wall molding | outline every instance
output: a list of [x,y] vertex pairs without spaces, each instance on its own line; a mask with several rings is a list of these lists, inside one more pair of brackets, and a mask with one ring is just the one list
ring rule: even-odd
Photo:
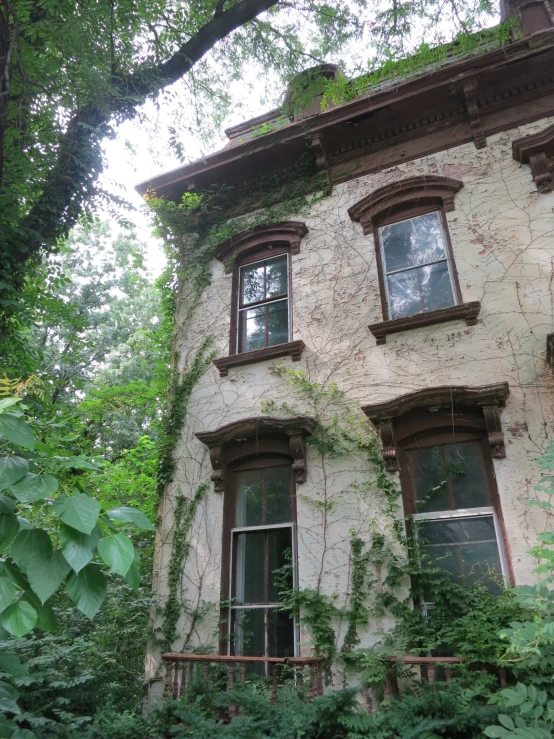
[[376,340],[377,345],[385,344],[387,335],[409,330],[461,319],[465,320],[467,325],[476,325],[481,306],[480,301],[473,301],[438,310],[424,312],[408,317],[383,321],[369,325],[368,328]]
[[297,340],[282,344],[271,346],[248,352],[244,352],[228,356],[215,359],[213,363],[217,368],[221,377],[227,376],[230,368],[247,365],[285,356],[290,356],[293,362],[299,361],[305,348],[305,343],[301,340]]
[[501,382],[495,384],[475,387],[465,386],[441,386],[433,388],[427,388],[381,403],[362,406],[362,410],[377,429],[382,443],[382,454],[387,471],[394,472],[399,470],[394,429],[394,420],[411,411],[418,409],[435,411],[446,408],[481,408],[489,444],[494,458],[499,459],[506,458],[504,436],[501,425],[500,410],[505,407],[509,392],[508,382]]
[[290,221],[277,224],[263,225],[242,232],[220,243],[214,250],[214,257],[224,263],[226,272],[232,272],[232,261],[237,258],[245,258],[250,253],[264,247],[271,248],[277,246],[281,247],[285,246],[289,248],[291,254],[299,254],[301,240],[308,232],[308,227],[302,222]]

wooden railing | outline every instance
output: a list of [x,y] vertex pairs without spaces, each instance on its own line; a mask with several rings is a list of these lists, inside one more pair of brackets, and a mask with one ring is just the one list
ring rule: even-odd
[[[407,655],[399,657],[388,657],[384,659],[390,667],[396,664],[403,664],[420,668],[421,678],[431,684],[434,683],[436,668],[441,667],[443,671],[445,681],[450,682],[452,678],[452,670],[453,666],[463,663],[463,659],[458,657],[419,657]],[[386,676],[384,698],[390,698],[398,694],[398,680],[392,669],[389,669]],[[497,672],[501,687],[505,687],[507,683],[506,672],[502,667],[492,671]],[[489,669],[486,665],[482,665],[481,670],[482,674],[488,674]]]
[[[187,686],[194,677],[208,684],[211,678],[210,667],[218,665],[223,667],[225,676],[223,689],[230,691],[237,684],[244,684],[247,679],[249,665],[264,665],[266,674],[271,684],[271,702],[275,704],[277,700],[277,689],[281,681],[280,669],[288,667],[297,689],[302,692],[306,690],[308,696],[312,698],[323,693],[323,682],[322,673],[323,657],[306,657],[280,658],[166,653],[161,656],[165,670],[165,694],[178,698],[186,693]],[[236,715],[235,706],[230,706],[229,717]]]

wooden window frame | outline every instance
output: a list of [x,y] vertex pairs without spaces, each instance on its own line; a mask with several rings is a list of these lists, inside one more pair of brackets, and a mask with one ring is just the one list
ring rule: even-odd
[[[464,186],[461,181],[435,175],[424,175],[404,179],[389,184],[377,189],[348,210],[351,219],[361,224],[364,235],[373,235],[380,292],[383,320],[367,326],[378,344],[385,344],[387,335],[413,329],[459,319],[464,319],[468,325],[476,325],[481,306],[479,301],[463,302],[454,253],[445,213],[455,210],[455,194]],[[426,214],[431,212],[439,212],[446,243],[447,258],[453,293],[456,301],[456,305],[432,311],[426,311],[407,317],[390,319],[385,282],[385,274],[378,231],[380,227]]]
[[[285,451],[271,453],[267,452],[253,456],[230,467],[227,491],[224,502],[221,571],[221,594],[225,605],[221,610],[220,653],[234,657],[234,647],[231,636],[234,625],[234,611],[256,607],[265,609],[278,606],[268,603],[234,607],[229,604],[235,596],[236,580],[235,566],[237,561],[235,537],[239,532],[260,531],[266,532],[273,529],[284,528],[291,529],[293,569],[293,587],[297,587],[298,577],[297,532],[297,519],[295,477],[291,469],[290,501],[291,505],[291,521],[282,524],[236,527],[237,473],[242,471],[256,469],[270,469],[276,467],[291,467],[292,458]],[[294,656],[298,656],[299,646],[298,624],[294,618],[293,623],[294,646],[293,644]],[[278,440],[276,439],[275,448],[279,448]]]
[[425,314],[434,313],[439,311],[424,311],[414,315],[395,319],[391,318],[386,283],[386,270],[383,261],[383,246],[379,234],[379,229],[384,226],[390,225],[434,212],[438,213],[445,241],[446,250],[446,259],[448,266],[454,300],[454,305],[441,310],[446,310],[457,307],[463,303],[460,284],[445,212],[444,205],[428,204],[411,205],[392,214],[373,220],[373,233],[375,246],[377,267],[383,317],[383,321],[407,321]]
[[[290,221],[272,225],[261,226],[241,233],[219,244],[214,251],[214,256],[224,263],[226,273],[232,273],[230,319],[229,356],[215,359],[214,364],[218,369],[222,377],[227,376],[228,369],[289,355],[293,361],[299,361],[306,344],[300,340],[293,341],[293,301],[292,278],[292,256],[300,252],[301,240],[309,231],[303,222]],[[245,352],[239,352],[239,329],[240,269],[244,266],[287,253],[288,307],[288,342]]]

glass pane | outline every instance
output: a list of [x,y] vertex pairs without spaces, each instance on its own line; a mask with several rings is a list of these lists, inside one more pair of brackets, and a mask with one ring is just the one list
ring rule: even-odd
[[274,297],[278,295],[285,295],[288,293],[287,278],[287,255],[282,255],[266,262],[267,268],[267,272],[266,297]]
[[288,325],[288,299],[268,304],[268,346],[272,346],[288,342],[289,338]]
[[379,237],[385,257],[386,273],[443,259],[446,257],[444,238],[438,211],[379,228]]
[[445,449],[447,455],[449,476],[454,497],[454,505],[457,509],[481,507],[490,505],[490,499],[482,452],[479,443],[465,443],[447,445]]
[[442,511],[450,510],[445,465],[441,446],[410,450],[409,455],[411,471],[416,492],[416,512]]
[[279,593],[283,588],[292,587],[292,530],[289,528],[270,530],[267,532],[268,542],[268,602],[273,603],[279,602]]
[[417,275],[420,285],[424,306],[423,310],[428,311],[437,310],[454,305],[454,298],[449,270],[446,261],[440,263],[423,267],[414,271]]
[[244,352],[266,347],[266,308],[263,306],[253,309],[240,311],[241,331],[241,351]]
[[292,469],[289,465],[280,467],[268,468],[264,470],[266,498],[266,523],[270,525],[274,524],[285,523],[292,521],[291,498],[291,485]]
[[237,534],[236,599],[238,603],[261,603],[265,602],[264,572],[265,568],[265,533],[257,531],[257,532]]
[[436,567],[449,571],[462,585],[469,586],[480,581],[493,592],[497,592],[499,588],[491,577],[500,581],[502,576],[501,564],[493,518],[491,515],[482,517],[420,522],[418,526],[418,533],[421,543],[421,549]]
[[237,489],[236,514],[236,527],[257,526],[263,524],[262,515],[263,470],[250,470],[236,473]]
[[257,609],[237,609],[235,613],[234,634],[235,632],[235,654],[245,656],[265,656],[265,608]]
[[268,610],[268,656],[273,657],[294,657],[294,622],[292,617],[289,612],[284,611],[274,608]]
[[260,262],[247,266],[241,268],[241,303],[242,305],[258,301],[264,299],[264,262]]
[[454,299],[448,267],[446,261],[422,267],[405,272],[396,273],[388,276],[389,303],[389,311],[392,318],[401,318],[432,310],[436,310],[454,305]]

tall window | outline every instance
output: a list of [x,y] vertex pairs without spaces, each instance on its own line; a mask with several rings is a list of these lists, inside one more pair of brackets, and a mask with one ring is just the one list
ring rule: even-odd
[[446,231],[446,224],[442,211],[434,211],[377,227],[385,293],[389,319],[397,319],[453,306],[459,302],[453,273],[453,268]]
[[439,443],[436,437],[418,439],[406,446],[404,452],[409,473],[403,477],[410,482],[404,496],[407,513],[411,513],[419,552],[436,566],[449,571],[460,584],[468,586],[481,582],[494,592],[509,577],[496,501],[490,454],[484,441],[468,434],[458,436],[460,440],[453,440],[445,435],[447,443]]
[[289,342],[289,302],[288,253],[262,260],[241,266],[239,275],[237,352],[247,352]]
[[230,540],[230,581],[231,603],[229,625],[230,638],[229,647],[230,653],[247,656],[292,657],[295,653],[295,635],[294,620],[288,612],[280,610],[280,590],[292,587],[295,577],[294,506],[292,469],[290,463],[284,464],[278,460],[256,460],[238,469],[235,473],[233,519]]

